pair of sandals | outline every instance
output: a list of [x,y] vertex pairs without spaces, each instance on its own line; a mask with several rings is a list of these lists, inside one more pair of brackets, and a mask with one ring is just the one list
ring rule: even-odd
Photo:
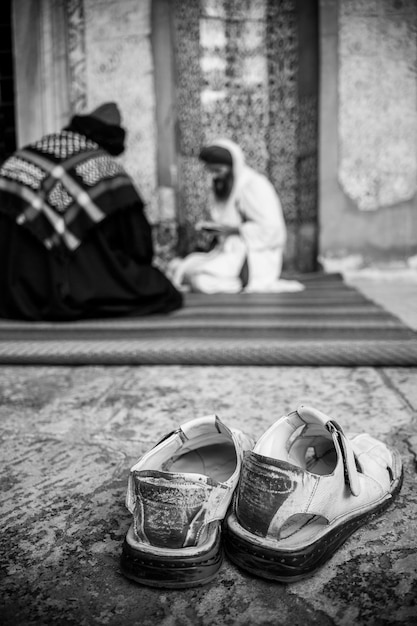
[[139,583],[155,587],[182,588],[202,585],[213,581],[222,565],[224,549],[231,561],[247,572],[269,580],[284,582],[297,581],[312,575],[324,564],[354,531],[387,508],[401,488],[403,473],[400,453],[367,434],[346,435],[338,423],[313,407],[300,406],[297,410],[278,420],[262,436],[255,445],[251,438],[237,429],[228,428],[217,416],[207,416],[189,421],[161,441],[131,468],[125,505],[134,517],[123,544],[121,567],[123,574]]

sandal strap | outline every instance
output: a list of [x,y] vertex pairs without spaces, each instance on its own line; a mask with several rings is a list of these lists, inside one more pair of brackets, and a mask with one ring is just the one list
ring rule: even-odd
[[351,492],[355,496],[359,496],[361,488],[359,478],[355,457],[352,447],[341,426],[334,420],[329,418],[319,410],[301,405],[297,410],[299,416],[308,423],[319,423],[331,433],[337,452],[341,454],[344,466],[345,480],[349,487]]
[[136,534],[143,542],[162,547],[168,544],[172,547],[179,548],[195,543],[198,534],[205,521],[207,503],[215,488],[205,476],[197,477],[193,480],[181,475],[155,471],[136,471],[130,476],[136,493],[136,501],[133,515]]
[[356,496],[360,496],[361,487],[354,453],[352,447],[341,426],[334,420],[329,420],[326,425],[327,429],[335,436],[339,444],[344,466],[345,478],[346,483],[349,485],[352,495]]

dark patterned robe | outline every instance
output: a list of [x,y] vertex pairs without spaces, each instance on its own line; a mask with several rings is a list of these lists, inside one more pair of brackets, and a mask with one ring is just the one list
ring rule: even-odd
[[19,319],[42,320],[63,320],[132,314],[139,315],[170,312],[183,304],[181,295],[158,269],[152,265],[153,253],[151,229],[145,215],[143,202],[119,162],[110,155],[121,153],[124,138],[119,127],[108,126],[87,116],[75,116],[67,129],[44,137],[37,142],[19,150],[0,166],[0,316]]

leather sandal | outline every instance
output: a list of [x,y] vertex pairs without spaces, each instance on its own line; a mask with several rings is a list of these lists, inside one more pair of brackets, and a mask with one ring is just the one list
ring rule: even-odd
[[392,502],[402,485],[402,465],[399,453],[367,434],[346,436],[341,426],[318,410],[307,406],[300,406],[297,410],[279,420],[267,430],[252,451],[245,452],[240,483],[236,492],[233,509],[225,521],[225,552],[235,564],[247,571],[263,578],[284,582],[296,581],[311,575],[324,564],[356,529],[382,513]]
[[164,438],[131,468],[125,504],[134,518],[124,541],[121,558],[121,571],[127,577],[141,584],[156,587],[179,588],[198,586],[208,583],[215,577],[223,561],[221,527],[230,504],[239,479],[243,453],[253,447],[253,441],[238,429],[229,429],[215,414],[188,421]]

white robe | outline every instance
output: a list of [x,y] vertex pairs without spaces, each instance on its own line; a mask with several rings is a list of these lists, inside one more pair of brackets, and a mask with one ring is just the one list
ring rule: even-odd
[[244,290],[248,292],[295,291],[303,289],[301,283],[279,279],[286,240],[286,228],[280,201],[274,188],[268,179],[245,164],[243,153],[237,144],[224,138],[211,144],[226,148],[232,155],[234,180],[231,192],[227,200],[223,202],[213,197],[210,211],[213,222],[220,224],[238,228],[239,234],[221,235],[215,248],[207,253],[193,253],[181,260],[176,260],[171,269],[171,278],[179,286],[188,284],[192,290],[207,293],[225,292],[234,293],[242,291],[241,271],[246,259],[248,267],[248,282]]

